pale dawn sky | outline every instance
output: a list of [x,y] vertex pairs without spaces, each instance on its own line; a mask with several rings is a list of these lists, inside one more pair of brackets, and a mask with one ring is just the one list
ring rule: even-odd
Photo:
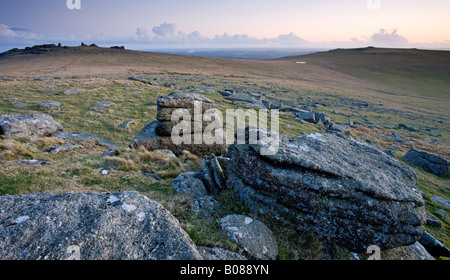
[[[116,44],[139,47],[260,47],[361,47],[370,45],[377,46],[439,48],[450,48],[450,0],[333,0],[188,0],[141,1],[135,0],[78,0],[69,1],[75,9],[69,9],[67,0],[0,0],[0,48],[47,43],[78,44],[82,41],[104,45]],[[78,1],[81,9],[76,9]]]

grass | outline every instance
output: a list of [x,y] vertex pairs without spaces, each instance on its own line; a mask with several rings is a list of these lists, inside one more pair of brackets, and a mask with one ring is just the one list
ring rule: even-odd
[[[220,208],[213,218],[197,218],[190,209],[191,200],[173,190],[172,181],[181,172],[200,170],[201,158],[187,152],[175,159],[161,153],[138,149],[131,150],[126,147],[148,122],[156,119],[157,106],[152,103],[160,96],[183,90],[189,86],[219,90],[230,88],[243,89],[299,107],[309,106],[308,101],[324,105],[316,111],[326,112],[334,122],[345,124],[351,121],[362,123],[363,127],[350,129],[352,136],[375,143],[384,148],[394,145],[401,147],[395,154],[400,159],[408,150],[410,145],[393,142],[390,138],[393,132],[401,134],[417,148],[448,157],[450,134],[448,114],[449,109],[446,74],[449,69],[442,66],[446,59],[439,61],[434,54],[415,66],[407,67],[407,62],[415,59],[409,53],[389,63],[390,54],[386,54],[383,61],[390,64],[376,64],[380,54],[346,52],[340,53],[324,53],[300,58],[310,62],[302,72],[290,57],[284,60],[257,62],[184,57],[126,52],[123,56],[110,50],[92,56],[93,48],[80,56],[76,53],[80,50],[76,47],[71,55],[50,57],[39,56],[22,59],[0,61],[0,72],[23,77],[16,81],[0,81],[0,114],[33,113],[45,113],[62,123],[66,132],[81,132],[106,138],[120,145],[110,156],[103,157],[108,148],[95,141],[74,141],[84,147],[51,155],[44,150],[63,142],[57,138],[45,137],[32,141],[23,138],[5,137],[0,138],[0,195],[16,195],[41,191],[55,193],[97,191],[118,191],[135,190],[162,204],[179,220],[181,225],[198,246],[216,246],[236,251],[236,245],[227,239],[220,227],[220,218],[230,214],[249,215],[264,222],[275,234],[280,250],[279,259],[296,259],[349,258],[349,251],[322,242],[310,234],[301,234],[295,231],[294,226],[263,216],[253,214],[229,189],[213,197],[220,202]],[[450,179],[435,176],[407,162],[415,170],[419,180],[418,188],[426,194],[426,210],[442,222],[442,228],[427,227],[428,231],[449,248],[450,244],[449,218],[435,211],[446,209],[432,201],[430,197],[439,196],[450,199]],[[325,132],[323,127],[307,123],[301,123],[290,113],[280,112],[280,133],[294,136],[312,132]],[[203,94],[214,101],[220,110],[245,108],[241,105],[233,105],[217,92]],[[50,76],[59,76],[56,80],[35,80],[29,77],[42,76],[38,65],[46,63]],[[18,166],[17,161],[24,159],[39,159],[48,161],[50,165],[36,166]],[[153,86],[128,79],[129,75],[151,77],[159,86]],[[60,110],[37,109],[37,105],[43,102],[63,103]],[[84,93],[65,95],[57,94],[72,87],[89,90]],[[422,130],[418,132],[395,129],[399,123],[409,124]],[[113,106],[96,110],[91,109],[99,102],[110,102]],[[352,103],[365,100],[370,103],[370,107],[357,107]],[[155,181],[142,173],[157,174],[164,181]],[[118,128],[127,120],[134,120],[126,130]],[[165,82],[175,83],[179,90],[162,86]],[[399,252],[386,253],[387,258],[398,258]],[[14,107],[14,102],[27,103],[25,108]],[[110,172],[107,176],[101,175],[101,170],[108,167]],[[431,136],[429,131],[439,131],[442,136]]]

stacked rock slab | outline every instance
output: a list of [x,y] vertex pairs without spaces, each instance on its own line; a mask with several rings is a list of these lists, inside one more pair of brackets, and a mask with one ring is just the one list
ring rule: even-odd
[[[200,94],[192,93],[174,93],[168,96],[162,96],[158,98],[157,103],[158,107],[157,120],[148,123],[139,134],[132,140],[131,147],[136,148],[143,145],[147,150],[164,149],[171,150],[174,154],[179,155],[185,150],[197,155],[204,155],[212,153],[218,155],[225,154],[227,150],[225,140],[221,143],[205,144],[202,140],[202,144],[194,144],[195,137],[201,139],[203,131],[209,123],[203,120],[203,115],[198,116],[202,118],[202,130],[198,132],[194,130],[194,101],[201,102],[201,110],[198,112],[202,114],[209,109],[215,109],[216,107],[213,101]],[[172,130],[175,126],[185,119],[181,118],[172,121],[172,114],[178,109],[184,109],[191,117],[191,122],[190,129],[182,131],[185,133],[190,133],[191,143],[187,143],[175,144],[171,139]]]
[[263,146],[259,140],[258,144],[230,145],[227,155],[230,159],[227,169],[227,187],[232,189],[253,211],[272,214],[277,217],[291,221],[300,232],[311,232],[323,237],[333,239],[338,244],[355,252],[362,252],[372,245],[378,245],[382,250],[413,244],[422,236],[425,220],[424,202],[418,190],[414,188],[417,183],[416,175],[409,167],[386,155],[381,151],[367,144],[344,136],[314,133],[293,137],[280,135],[279,151],[274,155],[261,155],[260,151]]

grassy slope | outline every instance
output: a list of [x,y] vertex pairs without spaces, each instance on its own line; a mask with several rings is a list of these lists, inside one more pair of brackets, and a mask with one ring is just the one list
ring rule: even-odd
[[[144,53],[140,52],[78,47],[60,53],[0,59],[0,75],[20,76],[24,79],[16,81],[0,81],[0,113],[48,113],[63,124],[66,131],[77,131],[97,135],[111,140],[125,147],[147,122],[156,118],[156,106],[148,103],[175,90],[162,86],[152,86],[125,79],[133,75],[156,77],[158,83],[174,79],[182,89],[192,85],[204,89],[203,81],[215,85],[208,87],[218,91],[228,87],[257,85],[266,88],[265,95],[275,92],[276,98],[295,102],[299,96],[320,101],[351,97],[370,102],[375,108],[393,108],[399,111],[394,114],[348,107],[324,107],[320,110],[329,113],[333,120],[344,123],[350,118],[332,112],[337,109],[347,114],[358,113],[352,120],[362,121],[365,117],[383,124],[395,125],[401,122],[423,127],[428,126],[443,127],[442,137],[432,137],[423,132],[407,132],[413,136],[428,137],[435,140],[445,139],[445,143],[437,145],[413,138],[406,138],[427,151],[443,154],[448,150],[449,133],[447,80],[448,66],[448,52],[401,51],[395,55],[393,50],[342,50],[270,61],[244,61]],[[0,140],[0,178],[0,195],[24,193],[38,191],[64,192],[71,191],[105,191],[134,189],[162,203],[177,216],[184,227],[198,245],[214,245],[236,249],[222,234],[217,219],[198,219],[189,212],[186,199],[173,191],[171,180],[180,172],[187,170],[198,170],[200,159],[187,155],[176,161],[169,161],[143,151],[118,151],[114,157],[105,159],[101,155],[107,149],[94,143],[83,143],[85,149],[70,151],[57,156],[45,153],[45,149],[55,144],[57,140],[44,138],[37,142],[9,138]],[[419,188],[427,194],[427,210],[443,222],[443,229],[427,228],[440,240],[450,247],[450,220],[435,211],[444,208],[429,200],[433,196],[441,196],[450,199],[449,178],[439,178],[414,166],[419,178]],[[320,245],[312,236],[299,236],[282,225],[273,224],[272,228],[278,236],[282,258],[320,258]],[[353,129],[352,134],[379,144],[384,147],[391,145],[401,146],[396,156],[401,157],[410,147],[378,137],[399,130],[383,129]],[[280,133],[292,135],[320,131],[320,126],[301,124],[289,114],[281,114]],[[229,192],[215,198],[223,203],[220,216],[233,213],[249,214],[246,208]],[[51,161],[51,165],[35,168],[17,166],[14,161],[28,158],[39,158]],[[223,109],[241,107],[228,103],[219,93],[205,94]],[[72,87],[88,89],[102,88],[96,91],[67,96],[54,94]],[[64,104],[60,111],[36,109],[40,102],[59,102]],[[99,101],[114,103],[114,107],[98,110],[90,109]],[[156,173],[167,180],[156,182],[143,176],[142,172]],[[107,177],[99,175],[101,168],[113,165],[116,169]],[[61,79],[37,81],[31,78],[45,75],[62,77]],[[134,120],[127,131],[117,127],[130,118]],[[14,101],[27,103],[29,107],[21,108],[13,106]],[[414,118],[399,112],[415,112]],[[308,61],[308,65],[298,65],[295,61]],[[293,89],[294,92],[280,90],[284,88]],[[423,95],[421,88],[430,89]],[[405,68],[408,63],[417,66]],[[428,79],[419,80],[422,74]],[[141,90],[140,94],[130,94]],[[291,240],[298,240],[292,245]]]

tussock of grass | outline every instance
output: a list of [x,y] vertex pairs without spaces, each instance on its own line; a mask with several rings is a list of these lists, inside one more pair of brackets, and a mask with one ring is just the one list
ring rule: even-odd
[[17,140],[18,139],[11,138],[7,139],[0,139],[0,160],[9,160],[21,158],[33,158],[34,156],[33,152],[27,147],[27,144]]

